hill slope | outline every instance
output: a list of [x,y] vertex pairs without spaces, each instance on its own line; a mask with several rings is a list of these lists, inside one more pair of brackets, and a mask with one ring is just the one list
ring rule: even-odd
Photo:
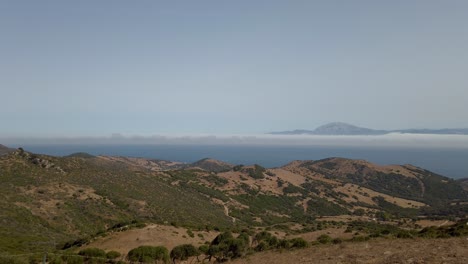
[[[402,217],[433,216],[445,216],[464,217],[467,213],[466,202],[468,198],[460,183],[413,166],[407,165],[378,166],[364,161],[333,158],[317,161],[295,161],[281,168],[267,169],[259,165],[245,166],[236,166],[209,159],[190,164],[184,164],[138,158],[74,155],[70,157],[55,157],[33,154],[20,150],[0,157],[0,212],[2,219],[8,219],[0,228],[0,250],[10,252],[34,250],[39,242],[52,239],[59,243],[59,247],[82,244],[91,237],[109,230],[143,222],[190,227],[196,230],[255,227],[269,228],[283,232],[304,232],[322,228],[324,219],[339,219],[339,223],[357,220],[370,222],[374,218],[397,223]],[[408,227],[414,226],[413,222],[408,222]]]
[[464,238],[453,238],[449,239],[436,239],[398,240],[380,239],[372,242],[350,243],[335,245],[326,245],[287,252],[264,252],[250,256],[245,259],[239,259],[231,262],[234,264],[241,263],[245,264],[306,263],[412,263],[458,263],[460,264],[468,262],[468,240]]
[[0,155],[4,155],[15,151],[16,150],[12,149],[0,144]]

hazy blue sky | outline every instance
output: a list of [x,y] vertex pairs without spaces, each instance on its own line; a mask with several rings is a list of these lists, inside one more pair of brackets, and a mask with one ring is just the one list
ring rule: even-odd
[[12,1],[0,1],[0,136],[55,135],[104,135],[119,133],[148,135],[162,133],[254,133],[301,128],[310,129],[331,121],[341,121],[379,129],[468,127],[468,1],[285,1],[109,1]]

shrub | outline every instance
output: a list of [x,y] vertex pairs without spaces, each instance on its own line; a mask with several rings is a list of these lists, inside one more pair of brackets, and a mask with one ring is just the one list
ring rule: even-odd
[[107,251],[106,257],[109,259],[115,259],[121,256],[121,254],[119,252],[115,251],[109,251],[108,253]]
[[181,260],[186,260],[190,257],[197,256],[201,253],[199,251],[197,248],[190,244],[185,244],[174,247],[171,251],[170,256],[174,263],[176,259]]
[[24,260],[17,258],[5,256],[0,256],[0,264],[25,264],[28,263]]
[[317,240],[318,242],[322,244],[327,244],[332,242],[332,238],[329,236],[325,234],[321,235],[317,238]]
[[169,254],[167,248],[160,246],[154,247],[156,246],[141,246],[136,248],[135,248],[128,252],[128,257],[127,255],[128,260],[137,262],[150,263],[161,260],[165,263],[168,263],[169,259]]
[[287,249],[291,248],[291,244],[289,240],[283,239],[279,240],[278,243],[277,248],[282,249]]
[[87,248],[80,251],[79,251],[78,255],[84,256],[87,257],[93,257],[106,258],[106,253],[104,250],[97,248]]
[[405,231],[401,231],[397,233],[397,238],[414,238],[413,234],[411,232],[404,230]]
[[188,235],[193,238],[194,236],[194,232],[193,234],[192,230],[188,229],[187,232]]
[[247,174],[248,172],[249,176],[255,179],[261,179],[265,178],[264,173],[266,170],[265,168],[259,165],[255,164],[254,167],[255,168],[248,168],[247,170]]
[[78,255],[80,255],[84,257],[84,261],[88,263],[97,264],[104,264],[106,260],[106,254],[104,250],[97,248],[87,248],[80,251],[79,251]]
[[202,245],[197,249],[202,253],[205,254],[207,254],[210,246],[206,244]]
[[367,236],[356,236],[352,238],[351,241],[356,242],[361,242],[368,241],[369,239],[369,237]]
[[236,238],[233,237],[231,232],[227,231],[226,232],[219,234],[211,243],[207,252],[208,255],[217,259],[218,262],[222,262],[232,258],[237,258],[245,255],[248,248],[248,235],[242,233]]
[[298,237],[299,238],[294,238],[290,240],[291,248],[306,248],[308,246],[308,242],[306,241],[302,238]]
[[62,256],[62,259],[68,264],[83,264],[84,262],[83,257],[77,256]]
[[333,244],[341,244],[343,242],[341,238],[334,238],[332,241]]

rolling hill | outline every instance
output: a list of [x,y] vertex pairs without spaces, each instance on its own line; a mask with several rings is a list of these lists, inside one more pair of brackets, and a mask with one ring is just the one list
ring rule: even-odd
[[37,249],[42,241],[55,241],[59,249],[85,244],[94,237],[123,228],[140,226],[144,223],[179,226],[196,230],[217,230],[251,228],[264,228],[292,234],[319,230],[325,226],[344,227],[353,221],[383,221],[387,223],[402,224],[402,219],[414,219],[404,223],[408,228],[416,228],[416,220],[420,218],[462,218],[467,216],[468,193],[459,182],[410,165],[379,166],[365,161],[334,158],[315,161],[294,161],[282,167],[268,169],[258,165],[233,165],[211,159],[205,159],[192,164],[127,157],[93,156],[81,154],[64,157],[55,157],[30,153],[22,150],[0,156],[0,212],[3,224],[0,228],[0,250],[6,252],[25,252]]
[[0,144],[0,155],[4,155],[15,151],[16,150],[12,149]]

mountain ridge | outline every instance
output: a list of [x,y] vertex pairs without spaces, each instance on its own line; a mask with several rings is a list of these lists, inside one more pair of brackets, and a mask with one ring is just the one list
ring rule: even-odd
[[270,132],[266,134],[281,135],[383,135],[391,133],[419,134],[426,134],[449,135],[468,135],[468,128],[456,128],[434,129],[411,129],[389,130],[378,130],[369,128],[361,127],[346,123],[342,122],[333,122],[320,126],[313,130],[299,129],[288,131],[284,131]]
[[0,144],[0,155],[4,155],[15,151],[15,149],[10,148],[4,145]]
[[78,155],[67,157],[55,157],[19,150],[0,157],[0,179],[3,183],[0,187],[0,212],[9,220],[0,227],[0,250],[10,252],[34,250],[32,242],[52,238],[58,242],[60,249],[83,244],[96,235],[117,228],[143,222],[184,227],[199,230],[253,227],[264,228],[269,227],[274,230],[295,229],[299,223],[304,230],[316,229],[318,224],[316,218],[337,218],[370,221],[375,218],[389,220],[393,219],[438,216],[466,217],[468,194],[462,187],[462,182],[453,180],[410,165],[377,165],[366,161],[340,158],[330,158],[318,160],[293,161],[281,167],[268,169],[258,165],[233,165],[210,159],[205,159],[189,164],[140,158]]

